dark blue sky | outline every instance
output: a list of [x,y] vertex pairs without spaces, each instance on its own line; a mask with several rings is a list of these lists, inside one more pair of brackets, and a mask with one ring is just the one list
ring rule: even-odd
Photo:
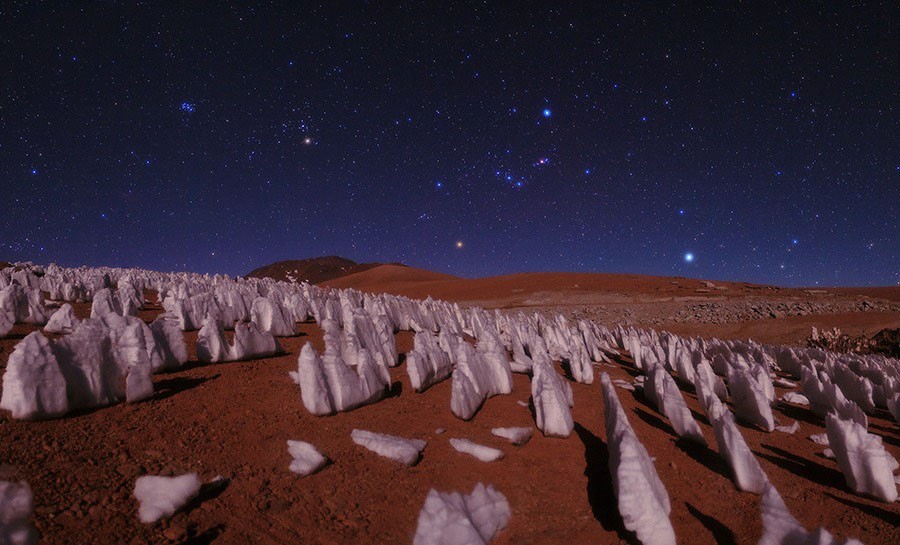
[[598,3],[433,6],[431,2],[229,4],[35,3],[2,2],[0,11],[0,259],[240,274],[274,260],[336,254],[362,261],[396,261],[468,277],[534,270],[567,270],[681,275],[793,285],[900,284],[900,66],[900,6],[896,1],[850,7],[784,6],[697,7],[697,3]]

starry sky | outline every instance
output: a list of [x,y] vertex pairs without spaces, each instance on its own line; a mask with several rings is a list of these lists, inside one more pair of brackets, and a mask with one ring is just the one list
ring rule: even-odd
[[702,7],[696,2],[451,3],[386,1],[309,3],[31,2],[3,1],[0,15],[0,259],[240,274],[275,260],[333,254],[361,261],[393,261],[468,277],[528,271],[588,271],[673,275],[794,285],[900,285],[900,35],[900,3],[825,6],[813,2],[767,6],[760,2]]

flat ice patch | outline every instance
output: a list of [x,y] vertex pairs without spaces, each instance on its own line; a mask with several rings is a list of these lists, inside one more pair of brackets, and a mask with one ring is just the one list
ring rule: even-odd
[[635,386],[630,382],[626,380],[620,379],[613,379],[612,382],[615,386],[628,391],[635,391]]
[[807,406],[809,405],[809,400],[805,395],[795,392],[787,392],[782,396],[781,400],[785,402],[796,404],[796,405]]
[[427,443],[423,440],[409,439],[362,430],[354,429],[351,433],[352,440],[357,444],[379,455],[399,462],[412,467],[420,460],[422,452]]
[[452,447],[459,452],[468,454],[484,462],[489,462],[498,460],[503,458],[504,454],[501,450],[475,443],[466,439],[452,438],[449,441]]
[[788,425],[781,425],[775,426],[775,430],[783,432],[789,434],[793,434],[800,429],[799,422],[795,420],[792,424]]
[[530,427],[509,427],[507,428],[493,428],[490,432],[494,435],[509,440],[514,445],[523,445],[529,441],[533,434],[533,429]]
[[788,388],[792,389],[797,387],[797,384],[795,382],[782,378],[777,378],[772,381],[774,386],[778,386],[784,388]]
[[318,451],[314,445],[306,442],[294,440],[287,440],[288,451],[292,458],[289,470],[300,475],[304,476],[312,474],[323,468],[327,462],[327,458]]
[[140,521],[146,523],[152,523],[164,518],[170,517],[200,491],[201,483],[196,472],[174,477],[156,476],[143,476],[137,479],[135,484],[134,495],[140,504],[138,514]]

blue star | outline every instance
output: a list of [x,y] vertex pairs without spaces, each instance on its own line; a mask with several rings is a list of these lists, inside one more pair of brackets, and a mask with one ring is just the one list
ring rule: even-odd
[[441,181],[437,181],[439,182],[436,182],[436,187],[437,189],[441,189],[443,187],[443,183]]
[[690,252],[684,254],[684,261],[687,263],[692,263],[694,260],[694,254]]
[[590,175],[591,173],[591,169],[585,169],[584,172],[585,175]]
[[542,112],[543,117],[547,118],[551,117],[552,113],[550,109],[549,108],[545,108]]
[[182,102],[180,106],[180,108],[183,112],[188,113],[193,113],[195,110],[195,104],[190,102]]
[[38,174],[38,170],[36,169],[32,169],[31,172],[32,175],[36,175]]
[[678,214],[679,212],[679,215],[683,216],[685,214],[685,210],[683,209],[679,209]]

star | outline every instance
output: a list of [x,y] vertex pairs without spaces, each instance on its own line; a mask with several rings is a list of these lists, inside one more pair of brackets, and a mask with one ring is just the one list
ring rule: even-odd
[[543,117],[547,118],[551,117],[552,113],[552,112],[549,108],[545,108],[542,112]]
[[182,102],[180,106],[180,108],[183,112],[188,113],[194,113],[195,109],[195,104],[190,102]]
[[306,145],[311,145],[313,142],[312,138],[308,136],[303,139],[303,144]]
[[462,241],[460,240],[458,240],[457,242],[456,240],[455,247],[458,249],[462,249],[464,245]]
[[693,253],[689,252],[688,252],[684,254],[684,261],[687,263],[691,263],[693,262],[695,257]]

